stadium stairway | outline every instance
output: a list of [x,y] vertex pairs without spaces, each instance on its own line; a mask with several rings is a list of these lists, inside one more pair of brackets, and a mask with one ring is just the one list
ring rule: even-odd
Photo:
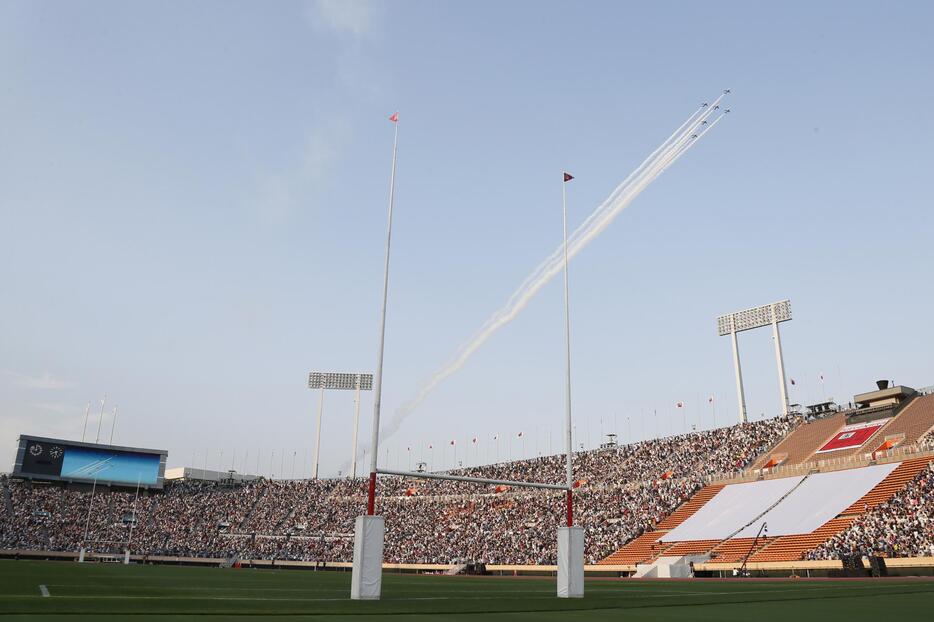
[[14,510],[11,492],[9,487],[7,478],[3,477],[0,481],[2,484],[2,490],[3,504],[7,515],[11,517],[14,515]]
[[237,531],[242,531],[254,514],[262,501],[263,501],[268,491],[268,488],[264,488],[253,503],[249,510],[245,514],[243,518],[237,526]]
[[278,521],[272,531],[272,533],[276,534],[280,533],[284,525],[288,523],[296,513],[296,508],[292,507],[282,519]]

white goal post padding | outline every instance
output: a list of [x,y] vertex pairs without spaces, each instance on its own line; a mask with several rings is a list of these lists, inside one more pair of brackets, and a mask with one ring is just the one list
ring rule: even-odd
[[577,526],[572,527],[563,527],[558,529],[557,556],[558,565],[557,582],[557,597],[562,598],[582,598],[584,594],[584,528]]
[[375,600],[380,598],[381,590],[381,576],[385,525],[383,516],[357,516],[355,524],[353,563],[352,572],[351,598],[357,600]]

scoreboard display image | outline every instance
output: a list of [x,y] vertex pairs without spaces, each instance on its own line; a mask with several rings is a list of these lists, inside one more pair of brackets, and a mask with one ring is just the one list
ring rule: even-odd
[[138,484],[145,488],[162,488],[167,452],[158,450],[131,448],[29,436],[21,436],[13,471],[14,476],[54,481],[93,482],[134,487]]

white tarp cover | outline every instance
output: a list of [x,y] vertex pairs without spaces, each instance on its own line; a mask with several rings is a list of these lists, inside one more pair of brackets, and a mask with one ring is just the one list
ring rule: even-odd
[[[661,540],[667,542],[725,539],[751,521],[756,520],[733,537],[756,537],[762,522],[767,523],[769,537],[810,533],[837,515],[876,486],[897,467],[898,462],[882,465],[810,475],[798,488],[793,488],[804,478],[796,477],[728,485],[681,525],[664,536]],[[791,493],[760,518],[756,518],[792,489]]]
[[804,534],[811,533],[855,502],[877,485],[897,467],[898,462],[862,468],[816,474],[812,475],[796,490],[760,520],[742,531],[735,537],[755,537],[762,522],[766,522],[769,536]]
[[723,540],[757,517],[800,482],[804,477],[793,477],[729,485],[722,489],[693,515],[678,527],[668,533],[661,539],[665,542],[704,540]]

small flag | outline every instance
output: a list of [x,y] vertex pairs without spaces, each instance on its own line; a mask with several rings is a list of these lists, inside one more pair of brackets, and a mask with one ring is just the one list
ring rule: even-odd
[[399,113],[395,111],[389,118],[389,120],[395,123],[398,122],[399,117]]
[[565,183],[573,179],[575,178],[570,174],[566,172],[563,172],[563,180]]

